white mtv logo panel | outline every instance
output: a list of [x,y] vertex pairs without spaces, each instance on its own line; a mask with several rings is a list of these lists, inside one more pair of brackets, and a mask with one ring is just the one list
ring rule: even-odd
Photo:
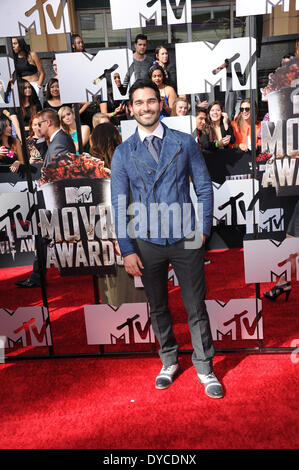
[[49,321],[49,317],[47,309],[44,307],[33,307],[21,307],[14,311],[3,308],[0,309],[0,335],[6,337],[6,342],[5,347],[13,347],[16,343],[23,347],[30,346],[48,346],[52,344]]
[[[4,108],[17,107],[19,106],[19,100],[18,87],[16,84],[16,79],[14,82],[14,86],[11,93],[9,97],[5,97],[5,93],[9,84],[11,78],[15,70],[14,63],[13,59],[8,57],[0,57],[0,108]],[[4,21],[0,22],[0,24]],[[9,101],[8,103],[5,101]]]
[[281,243],[271,240],[244,240],[244,250],[245,282],[248,283],[273,282],[277,280],[282,274],[286,275],[288,281],[291,280],[291,267],[293,263],[297,270],[297,280],[299,280],[299,238],[287,238]]
[[[214,202],[213,219],[213,225],[217,225],[221,221],[225,221],[227,225],[246,225],[248,216],[247,210],[252,200],[254,195],[258,192],[259,184],[257,180],[254,180],[254,186],[252,179],[243,179],[241,180],[227,180],[221,185],[217,183],[213,183]],[[255,216],[257,219],[259,204],[257,203],[254,207]]]
[[[290,3],[289,0],[251,0],[250,2],[247,0],[236,0],[236,17],[243,16],[248,16],[266,14],[272,13],[272,9],[277,6],[281,6],[283,12],[288,12]],[[296,9],[299,10],[299,0],[296,0]]]
[[[12,222],[15,227],[17,238],[22,238],[31,235],[37,234],[36,216],[33,212],[34,205],[33,196],[31,193],[23,193],[12,192],[8,193],[0,194],[0,231],[4,231],[10,240],[12,237]],[[27,221],[30,222],[30,226],[23,223]]]
[[263,337],[263,327],[261,315],[262,301],[258,300],[257,305],[258,311],[256,311],[256,298],[251,298],[249,299],[234,299],[226,303],[215,300],[206,300],[206,305],[210,321],[211,329],[213,340],[222,340],[225,336],[229,336],[233,340],[262,339]]
[[1,2],[1,16],[2,20],[0,23],[0,37],[26,36],[28,30],[32,28],[35,30],[35,34],[40,35],[45,33],[50,34],[67,33],[71,32],[67,1],[65,0],[44,0],[43,2],[34,0],[10,0]]
[[123,304],[118,308],[106,304],[98,305],[89,305],[84,307],[85,321],[87,336],[87,344],[112,344],[121,343],[126,344],[147,343],[151,343],[155,342],[154,335],[150,320],[149,311],[149,307],[147,303],[131,303],[127,304]]
[[[193,134],[196,128],[196,120],[194,116],[179,116],[167,117],[163,118],[163,124],[167,125],[171,129],[176,130],[190,134]],[[133,120],[121,121],[121,128],[122,140],[123,142],[127,139],[132,135],[133,135],[136,129],[137,125],[135,119]]]
[[[70,53],[56,54],[57,67],[59,76],[60,93],[62,102],[67,103],[73,103],[88,102],[92,101],[93,96],[99,96],[103,101],[107,100],[107,75],[110,75],[114,100],[121,100],[127,99],[127,95],[125,96],[121,95],[114,81],[113,76],[114,73],[119,73],[122,83],[133,60],[133,52],[129,49],[108,49],[103,51],[99,51],[95,56],[85,53]],[[130,81],[134,82],[134,73]]]
[[[162,26],[162,6],[166,5],[167,17],[167,24],[183,24],[192,22],[192,15],[191,0],[175,0],[175,5],[173,0],[110,0],[110,6],[112,21],[112,30],[146,27],[148,21],[154,21],[156,26]],[[179,6],[180,10],[174,10],[172,6]]]
[[[220,40],[216,45],[205,41],[175,44],[177,73],[178,94],[208,93],[211,92],[211,88],[219,84],[222,91],[226,91],[227,87],[227,72],[225,68],[218,72],[215,70],[228,58],[232,74],[232,90],[247,90],[251,88],[256,88],[256,62],[253,57],[256,50],[256,39],[247,37],[247,38],[226,39]],[[242,78],[241,83],[239,78],[241,74]]]

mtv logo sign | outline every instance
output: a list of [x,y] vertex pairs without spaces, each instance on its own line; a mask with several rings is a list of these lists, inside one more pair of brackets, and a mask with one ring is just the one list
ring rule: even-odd
[[[283,12],[289,12],[289,4],[290,4],[289,0],[251,0],[249,3],[248,0],[236,0],[236,17],[242,16],[263,15],[272,13],[272,9],[277,6],[281,6]],[[299,10],[299,0],[296,0],[296,9]]]
[[222,340],[225,336],[229,336],[233,340],[262,339],[263,337],[263,330],[262,319],[260,314],[262,306],[261,300],[258,300],[257,305],[258,311],[256,311],[256,299],[251,298],[249,299],[235,299],[231,300],[227,303],[224,303],[217,300],[206,300],[206,305],[210,321],[211,329],[213,340]]
[[4,308],[0,309],[0,335],[6,337],[5,347],[10,348],[17,344],[23,347],[32,346],[48,346],[52,344],[48,312],[45,307],[30,307],[19,307],[15,312]]
[[276,209],[269,209],[265,211],[260,211],[260,215],[259,219],[258,230],[260,232],[270,232],[283,231],[284,229],[284,213],[283,209],[279,208],[274,208]]
[[150,343],[155,342],[149,315],[149,307],[147,303],[130,303],[128,304],[123,304],[118,308],[107,304],[95,305],[89,305],[84,307],[85,321],[87,336],[87,344],[114,344],[121,343],[125,344]]
[[[247,218],[247,210],[254,195],[259,190],[259,184],[257,180],[254,181],[254,187],[252,179],[244,179],[240,180],[227,180],[221,185],[217,183],[213,183],[214,202],[213,219],[213,225],[218,225],[220,221],[225,221],[225,225],[245,225]],[[257,216],[258,210],[258,204],[256,204],[254,210]]]
[[[166,6],[168,24],[177,24],[192,23],[192,15],[191,0],[125,0],[110,0],[110,6],[112,21],[112,30],[146,27],[148,22],[153,21],[156,26],[162,26],[162,5]],[[177,6],[179,8],[179,12],[175,9],[172,8]]]
[[289,282],[291,279],[291,269],[293,265],[297,271],[297,280],[299,280],[299,238],[287,238],[282,242],[280,243],[276,241],[267,239],[261,240],[244,240],[244,253],[245,283],[275,282],[283,273]]
[[29,193],[21,193],[12,192],[8,193],[0,194],[0,232],[5,232],[10,241],[13,238],[12,227],[15,227],[15,234],[17,238],[23,238],[37,233],[36,217],[34,213],[34,204],[33,195]]
[[6,57],[0,57],[0,108],[5,108],[16,107],[20,106],[19,101],[18,87],[15,79],[14,84],[15,85],[12,89],[10,96],[5,97],[5,93],[10,82],[10,77],[12,76],[15,69],[13,59]]
[[[59,76],[60,92],[62,101],[68,103],[90,102],[96,95],[106,102],[107,98],[107,80],[111,81],[113,94],[115,100],[124,100],[127,96],[121,95],[113,79],[113,73],[119,73],[122,82],[133,60],[133,52],[129,49],[118,49],[116,50],[108,49],[103,51],[99,51],[95,56],[85,53],[68,53],[56,54],[57,67]],[[131,82],[135,81],[133,73],[131,78]]]
[[[177,73],[178,94],[206,93],[211,93],[211,87],[219,85],[222,91],[227,91],[227,69],[217,70],[220,65],[222,65],[227,58],[229,62],[229,68],[232,74],[232,90],[249,90],[252,83],[252,88],[256,88],[256,62],[255,58],[256,46],[256,40],[253,38],[248,38],[224,39],[215,44],[205,41],[176,44],[175,46]],[[205,64],[204,68],[201,64]]]
[[36,35],[47,34],[67,33],[71,32],[70,24],[67,1],[65,0],[11,0],[7,2],[1,2],[1,16],[3,20],[0,23],[0,36],[4,37],[25,36],[29,29],[34,29]]
[[93,201],[92,194],[92,190],[90,186],[82,186],[80,187],[66,187],[65,190],[66,203],[69,204],[88,203],[92,203]]

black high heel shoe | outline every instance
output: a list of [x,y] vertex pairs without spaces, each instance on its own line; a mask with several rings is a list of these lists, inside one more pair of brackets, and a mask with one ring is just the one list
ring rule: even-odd
[[287,301],[291,292],[292,289],[291,284],[292,283],[288,282],[280,285],[276,285],[269,291],[263,293],[264,297],[265,297],[270,300],[274,301],[278,297],[284,293],[285,293],[286,298],[284,299]]

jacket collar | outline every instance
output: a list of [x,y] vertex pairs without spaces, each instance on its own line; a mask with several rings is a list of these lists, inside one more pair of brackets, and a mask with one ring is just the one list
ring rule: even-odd
[[131,148],[131,154],[146,165],[157,171],[156,180],[162,174],[166,167],[170,164],[172,160],[177,154],[181,148],[181,143],[176,134],[164,124],[161,123],[164,129],[164,133],[163,142],[159,159],[157,164],[152,156],[140,139],[139,134],[137,129],[132,137]]

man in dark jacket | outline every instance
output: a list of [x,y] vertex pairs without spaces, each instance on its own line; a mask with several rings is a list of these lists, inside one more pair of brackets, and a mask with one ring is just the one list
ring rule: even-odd
[[[60,122],[59,117],[56,111],[51,109],[46,109],[38,113],[39,121],[38,125],[43,136],[49,138],[50,142],[44,160],[43,166],[47,166],[52,161],[61,154],[72,153],[76,153],[75,145],[71,137],[62,130],[60,128]],[[25,288],[39,287],[41,284],[41,278],[38,258],[36,255],[33,265],[33,270],[28,278],[24,280],[16,282],[17,286]],[[42,238],[41,241],[41,253],[44,261],[43,271],[46,276],[46,262],[48,241]]]

